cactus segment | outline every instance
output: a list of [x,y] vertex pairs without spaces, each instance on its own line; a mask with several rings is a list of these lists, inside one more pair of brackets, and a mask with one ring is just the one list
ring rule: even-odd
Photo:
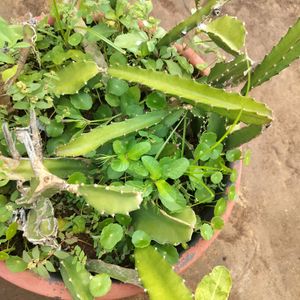
[[53,89],[53,93],[58,96],[61,95],[74,94],[78,92],[87,82],[89,80],[98,74],[99,70],[97,64],[92,61],[81,61],[79,62],[74,62],[63,68],[56,73],[56,77],[52,80],[50,84]]
[[228,137],[226,141],[226,149],[230,150],[238,147],[242,145],[243,144],[247,143],[254,138],[261,134],[262,130],[262,126],[252,125],[248,125],[250,126],[244,127],[235,131],[231,134]]
[[[278,74],[300,56],[300,17],[295,24],[289,29],[287,33],[271,51],[263,60],[254,70],[251,76],[250,89],[260,85],[274,76]],[[247,82],[243,88],[244,92],[247,88]]]
[[98,274],[104,273],[108,275],[112,278],[113,278],[122,282],[132,284],[137,286],[141,286],[141,284],[139,281],[138,274],[135,270],[118,266],[119,265],[111,264],[107,263],[101,260],[94,259],[92,260],[88,260],[86,267],[88,271],[95,273],[100,273]]
[[157,250],[151,246],[144,248],[136,248],[134,256],[135,256],[135,265],[137,269],[142,282],[149,295],[151,300],[173,300],[177,299],[184,300],[188,300],[193,299],[191,291],[186,287],[182,278],[177,274],[173,271],[171,266],[161,255]]
[[172,29],[159,41],[158,46],[158,47],[167,46],[171,44],[173,42],[179,39],[183,36],[188,32],[193,29],[207,17],[210,15],[215,7],[219,7],[223,5],[225,1],[219,0],[209,0],[206,5],[202,8],[198,10],[192,15],[180,23]]
[[[58,158],[43,159],[44,166],[49,170],[49,172],[61,178],[68,178],[72,174],[76,172],[80,172],[84,174],[89,175],[93,167],[94,167],[92,163],[87,160],[72,159]],[[0,156],[0,161],[4,162],[2,167],[4,172],[10,180],[15,180],[28,181],[34,177],[34,173],[32,169],[31,164],[29,159],[23,158],[19,160],[8,158],[9,157]]]
[[169,112],[167,111],[155,111],[144,115],[138,116],[128,120],[120,122],[113,123],[109,125],[98,127],[94,129],[87,133],[85,133],[76,138],[72,140],[67,144],[57,148],[56,153],[59,156],[77,156],[86,154],[96,149],[101,146],[107,142],[124,135],[152,126],[159,122],[167,116]]
[[190,103],[208,111],[212,111],[220,114],[234,120],[236,119],[242,109],[240,120],[245,123],[258,125],[270,123],[272,120],[272,112],[265,104],[258,102],[249,97],[242,96],[236,93],[227,93],[226,91],[214,88],[204,84],[198,83],[190,79],[180,77],[167,74],[166,73],[125,66],[119,66],[115,67],[110,67],[107,72],[112,76],[122,79],[131,81],[142,84],[171,95],[182,97],[182,101]]
[[132,211],[139,209],[142,199],[141,193],[133,191],[127,187],[117,186],[119,187],[107,186],[101,186],[83,185],[78,187],[77,193],[85,198],[86,202],[100,212],[112,215],[117,214],[127,214]]
[[220,17],[211,22],[206,25],[203,25],[200,29],[207,33],[212,40],[221,48],[232,55],[236,55],[240,54],[241,50],[245,44],[246,31],[244,26],[242,22],[235,17],[228,16]]
[[173,214],[168,214],[164,211],[158,208],[151,204],[150,204],[132,213],[133,221],[133,225],[136,230],[142,230],[148,234],[153,240],[161,244],[169,243],[174,244],[180,244],[178,243],[188,242],[191,238],[196,221],[196,217],[194,211],[188,207],[182,210],[182,212]]
[[93,300],[94,298],[90,292],[89,287],[90,280],[91,274],[84,268],[78,271],[76,268],[76,264],[72,263],[74,257],[70,256],[65,259],[60,261],[60,272],[64,282],[71,295],[73,300]]
[[229,62],[221,62],[216,64],[212,69],[208,77],[207,82],[215,87],[220,88],[231,86],[235,86],[246,79],[248,68],[248,63],[250,67],[252,63],[244,54],[234,57],[236,58]]
[[23,228],[24,232],[24,237],[26,237],[28,241],[34,244],[48,245],[53,246],[56,244],[55,239],[57,235],[57,220],[54,215],[54,209],[51,201],[47,198],[40,197],[33,205],[33,208],[30,210],[27,216],[27,220]]
[[229,271],[226,267],[222,266],[218,266],[213,269],[211,273],[203,277],[200,283],[199,283],[195,292],[195,300],[203,300],[207,299],[222,300],[227,300],[229,296],[232,285],[232,281],[231,276]]

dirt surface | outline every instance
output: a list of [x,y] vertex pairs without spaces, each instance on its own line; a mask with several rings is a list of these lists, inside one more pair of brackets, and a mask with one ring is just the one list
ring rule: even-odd
[[[300,299],[300,191],[299,185],[300,171],[300,121],[299,117],[300,105],[300,62],[298,61],[274,79],[251,92],[252,96],[265,102],[274,110],[275,120],[272,126],[260,137],[250,144],[253,156],[251,165],[244,169],[241,192],[230,221],[225,227],[218,239],[206,253],[185,276],[189,285],[194,288],[201,277],[215,266],[221,264],[225,265],[231,270],[233,278],[233,287],[230,300],[296,300]],[[264,56],[286,31],[288,27],[294,23],[300,14],[300,0],[232,0],[226,7],[226,12],[237,16],[244,20],[248,29],[247,45],[250,57],[257,61],[261,60]],[[155,15],[161,17],[165,26],[170,27],[183,18],[193,1],[167,0],[156,1]],[[45,6],[45,1],[37,0],[0,0],[0,16],[7,18],[23,15],[30,10],[36,16]],[[27,293],[3,281],[0,281],[0,291],[1,299],[24,300],[41,300],[46,298]]]

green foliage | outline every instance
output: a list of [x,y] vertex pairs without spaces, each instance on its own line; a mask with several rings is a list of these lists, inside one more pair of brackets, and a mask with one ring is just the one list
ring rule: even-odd
[[192,15],[185,20],[180,23],[172,29],[159,41],[158,46],[159,47],[169,45],[173,42],[179,39],[189,31],[193,29],[207,17],[211,14],[214,8],[222,5],[224,1],[218,0],[209,0],[205,6],[197,11]]
[[[229,202],[237,197],[235,185],[238,175],[231,163],[240,160],[248,165],[251,153],[236,148],[261,133],[263,125],[269,124],[272,119],[271,111],[263,104],[249,97],[247,88],[240,94],[220,89],[236,86],[247,79],[250,88],[282,68],[299,55],[298,22],[258,68],[250,73],[251,59],[243,51],[245,36],[245,30],[241,22],[228,16],[218,18],[217,12],[227,0],[209,0],[189,17],[167,33],[159,25],[159,20],[149,15],[152,9],[152,1],[138,0],[133,3],[126,0],[96,1],[80,1],[76,8],[72,2],[53,1],[51,12],[56,24],[49,26],[47,18],[35,24],[11,25],[0,19],[0,72],[4,80],[3,93],[10,103],[0,108],[0,152],[0,257],[12,271],[30,270],[46,278],[60,266],[63,279],[74,299],[92,299],[106,294],[111,286],[111,278],[141,286],[136,271],[128,268],[133,266],[133,252],[143,255],[151,252],[139,265],[145,264],[146,272],[142,279],[150,294],[160,292],[158,299],[191,298],[191,294],[161,258],[160,254],[171,264],[177,264],[179,247],[187,248],[194,233],[201,234],[203,239],[208,240],[224,226],[223,216]],[[197,35],[189,37],[189,46],[198,55],[209,53],[216,63],[212,68],[209,76],[202,76],[198,69],[209,66],[205,63],[194,66],[190,57],[178,53],[172,42],[183,44],[182,36],[195,28]],[[208,209],[214,212],[211,220],[204,218],[202,212]],[[207,285],[206,291],[219,291],[214,282]],[[236,56],[230,61],[224,59],[224,50]],[[180,286],[184,292],[178,296],[174,287]],[[222,293],[224,300],[229,291],[221,287]],[[18,243],[22,235],[24,239],[23,250]],[[144,281],[148,275],[154,287]],[[75,157],[71,159],[60,158],[56,156]],[[151,275],[151,268],[155,267],[155,275]],[[232,184],[226,193],[228,181]],[[89,260],[89,254],[98,259]],[[18,257],[19,251],[23,252],[22,258]],[[89,271],[99,275],[92,276]]]
[[74,62],[63,68],[55,74],[55,76],[51,83],[53,93],[58,96],[61,95],[71,95],[77,93],[83,87],[87,84],[87,81],[94,77],[99,72],[97,66],[94,62],[90,61],[84,61],[82,62]]
[[138,210],[132,214],[133,218],[133,225],[136,230],[141,230],[148,234],[151,238],[153,240],[161,244],[165,244],[168,243],[173,244],[177,244],[182,242],[186,242],[190,240],[196,221],[195,214],[193,210],[187,207],[182,211],[178,213],[168,214],[164,211],[150,204],[146,207],[142,207]]
[[166,300],[181,299],[183,300],[192,299],[192,294],[184,284],[182,278],[173,271],[171,267],[162,257],[157,250],[150,246],[146,248],[139,248],[135,249],[135,265],[137,269],[142,282],[145,288],[151,299],[155,300],[164,299]]
[[223,88],[229,86],[235,86],[246,79],[246,76],[249,71],[249,67],[253,63],[244,55],[246,54],[242,54],[237,56],[232,60],[228,62],[224,61],[218,63],[212,68],[210,73],[207,79],[207,82],[212,85],[219,88]]
[[92,206],[101,213],[105,213],[113,215],[117,213],[123,214],[127,214],[132,211],[136,210],[139,208],[142,201],[141,193],[132,191],[132,190],[125,187],[96,186],[86,185],[81,185],[78,189],[78,193],[83,196],[88,204]]
[[248,97],[245,97],[235,93],[226,93],[225,91],[216,89],[203,84],[197,83],[192,80],[149,70],[145,70],[133,67],[126,67],[121,66],[117,67],[110,67],[108,71],[111,76],[112,76],[146,85],[150,87],[166,93],[181,97],[183,101],[191,102],[203,109],[216,112],[233,120],[236,118],[240,111],[242,111],[240,118],[241,121],[251,124],[266,124],[270,123],[272,119],[270,110],[263,104]]
[[68,144],[58,147],[56,153],[59,156],[76,156],[85,154],[97,149],[99,147],[107,142],[124,135],[152,126],[162,120],[168,113],[165,111],[158,111],[149,113],[145,116],[138,116],[134,118],[121,122],[116,122],[111,124],[107,126],[102,126],[98,128],[92,129],[90,132],[82,134],[78,137],[70,141]]
[[60,272],[66,287],[67,287],[74,300],[80,300],[84,299],[89,300],[93,300],[94,297],[90,291],[89,284],[90,286],[90,278],[91,274],[87,270],[83,268],[80,270],[76,269],[76,264],[73,264],[73,259],[70,255],[69,257],[65,259],[60,261]]
[[232,284],[232,281],[229,270],[225,267],[221,266],[218,266],[213,269],[211,273],[203,277],[202,281],[198,285],[195,292],[195,300],[207,300],[211,299],[220,300],[227,300],[229,296]]
[[231,54],[236,55],[241,53],[241,49],[245,46],[245,41],[246,31],[241,21],[234,17],[228,16],[223,16],[211,22],[207,25],[199,25],[200,29],[207,33],[212,40],[221,48]]

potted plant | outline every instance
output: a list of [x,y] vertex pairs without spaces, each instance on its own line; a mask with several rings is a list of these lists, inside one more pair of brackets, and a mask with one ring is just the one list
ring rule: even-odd
[[[0,57],[2,81],[1,106],[1,135],[0,242],[1,276],[22,287],[47,296],[78,299],[91,299],[102,296],[106,299],[114,299],[138,293],[145,282],[140,282],[134,267],[140,264],[134,259],[144,254],[151,255],[153,245],[178,272],[183,269],[198,257],[213,239],[223,226],[235,200],[240,166],[237,161],[249,162],[249,150],[242,152],[239,147],[261,133],[272,122],[272,113],[268,107],[248,96],[250,90],[268,80],[299,57],[300,21],[296,23],[258,66],[254,66],[245,49],[246,32],[242,22],[233,17],[220,15],[220,10],[225,1],[209,0],[202,6],[196,0],[196,9],[192,15],[168,32],[159,26],[159,21],[149,15],[152,9],[151,1],[139,0],[132,4],[126,0],[78,1],[59,3],[53,0],[50,16],[30,19],[23,24],[10,24],[0,19]],[[111,284],[111,278],[130,284]],[[239,93],[231,91],[236,86],[241,88]]]

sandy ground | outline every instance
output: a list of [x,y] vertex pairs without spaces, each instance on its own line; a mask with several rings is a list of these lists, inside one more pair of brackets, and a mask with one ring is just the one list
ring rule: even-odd
[[[206,253],[185,276],[189,285],[194,288],[201,277],[215,266],[221,264],[225,265],[231,270],[233,278],[233,287],[230,300],[300,300],[300,190],[299,186],[300,170],[300,122],[299,118],[300,104],[300,62],[296,62],[291,67],[269,82],[251,92],[252,96],[265,102],[274,110],[275,120],[272,127],[267,130],[264,134],[249,145],[252,150],[253,156],[251,165],[244,169],[241,193],[229,223],[225,227],[219,238]],[[248,36],[247,41],[249,54],[256,61],[261,60],[264,56],[286,31],[288,27],[294,23],[300,14],[300,0],[233,0],[226,7],[226,12],[237,16],[245,20],[248,30]],[[155,0],[156,6],[155,14],[163,19],[163,24],[168,27],[181,20],[188,11],[192,1],[170,0]],[[20,16],[29,11],[36,15],[45,8],[45,0],[0,0],[0,16],[7,18]],[[0,291],[1,299],[24,300],[38,300],[47,299],[23,291],[5,282],[0,281]]]

